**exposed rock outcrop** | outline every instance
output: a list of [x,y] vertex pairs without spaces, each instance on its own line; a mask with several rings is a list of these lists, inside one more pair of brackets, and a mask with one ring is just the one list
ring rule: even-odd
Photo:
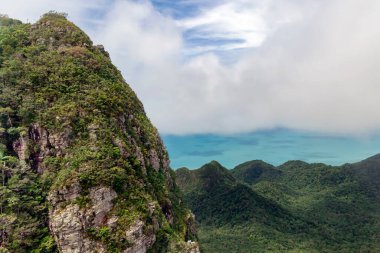
[[156,239],[156,237],[153,230],[146,234],[145,235],[143,230],[145,225],[143,221],[136,219],[126,232],[126,236],[128,240],[132,245],[132,246],[122,252],[127,253],[145,253],[149,247],[151,247],[154,243]]
[[117,196],[116,192],[109,188],[105,187],[90,188],[89,199],[89,203],[84,207],[82,207],[75,201],[82,196],[80,194],[81,190],[79,184],[74,184],[70,186],[50,192],[49,199],[52,207],[49,213],[50,220],[49,218],[50,227],[59,248],[60,252],[72,253],[89,252],[106,252],[105,247],[99,242],[97,242],[90,238],[87,233],[87,229],[94,227],[100,227],[104,225],[111,227],[115,221],[108,219],[107,215],[113,206],[112,202]]

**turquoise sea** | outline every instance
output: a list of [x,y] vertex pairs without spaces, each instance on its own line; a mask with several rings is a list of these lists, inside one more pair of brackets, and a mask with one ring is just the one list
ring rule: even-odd
[[163,135],[162,137],[170,155],[172,168],[187,167],[192,169],[197,168],[212,160],[217,160],[227,168],[231,168],[243,162],[258,159],[263,160],[274,165],[279,165],[289,160],[301,160],[312,163],[315,162],[320,162],[332,165],[339,165],[345,163],[357,162],[380,152],[380,136],[361,137],[336,136],[284,129],[277,129],[273,130],[231,135],[219,135],[209,134],[176,136],[178,135]]

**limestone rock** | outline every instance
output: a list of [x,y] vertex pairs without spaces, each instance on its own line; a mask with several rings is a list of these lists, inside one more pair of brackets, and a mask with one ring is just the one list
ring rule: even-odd
[[153,231],[147,235],[143,234],[143,230],[145,223],[140,220],[136,219],[134,222],[126,232],[126,235],[129,242],[132,243],[132,247],[130,247],[122,252],[125,253],[145,253],[150,246],[152,246],[156,239],[155,235]]
[[199,246],[197,242],[194,242],[189,240],[186,244],[186,249],[184,253],[200,253],[200,251]]
[[75,199],[80,197],[80,192],[81,190],[78,184],[73,184],[72,186],[62,189],[58,189],[50,193],[49,200],[53,206],[49,213],[49,224],[52,232],[58,245],[60,252],[67,253],[106,252],[104,245],[90,238],[86,233],[87,229],[94,227],[107,226],[111,227],[118,219],[114,216],[107,220],[107,215],[113,205],[112,200],[117,197],[116,192],[109,188],[105,187],[96,187],[89,190],[90,203],[86,207],[82,208],[77,204],[75,204]]

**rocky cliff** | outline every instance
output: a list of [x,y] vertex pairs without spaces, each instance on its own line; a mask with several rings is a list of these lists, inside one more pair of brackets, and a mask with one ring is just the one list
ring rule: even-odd
[[25,24],[4,16],[0,16],[0,137],[1,179],[0,250],[14,252],[189,252],[199,252],[194,227],[194,216],[182,204],[180,193],[174,181],[174,174],[169,167],[168,155],[157,131],[146,116],[142,104],[124,80],[121,74],[112,64],[108,54],[102,46],[94,46],[89,37],[67,19],[63,14],[51,12],[46,14],[35,24]]

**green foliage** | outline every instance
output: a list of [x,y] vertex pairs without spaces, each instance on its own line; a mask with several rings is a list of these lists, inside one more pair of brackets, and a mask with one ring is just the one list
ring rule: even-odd
[[57,251],[57,247],[55,243],[54,238],[50,235],[49,235],[45,237],[41,240],[41,243],[37,249],[34,249],[30,252],[35,253],[56,253]]
[[77,197],[74,202],[74,204],[76,204],[81,208],[83,208],[87,206],[87,203],[88,205],[91,201],[91,199],[87,196],[79,196],[81,197]]
[[91,228],[87,230],[87,235],[94,239],[103,243],[103,245],[106,245],[108,251],[118,253],[123,252],[121,251],[129,246],[129,244],[126,238],[117,233],[113,232],[109,227],[102,227],[98,228]]
[[184,190],[186,202],[194,212],[199,223],[199,238],[204,252],[264,252],[268,251],[279,252],[377,252],[380,248],[379,240],[380,236],[380,203],[378,199],[380,189],[376,180],[380,178],[380,159],[376,156],[355,164],[336,167],[320,164],[309,164],[299,161],[292,161],[276,168],[261,161],[251,161],[238,166],[230,172],[214,162],[208,164],[197,170],[191,171],[183,168],[177,171],[177,179],[180,187]]
[[11,140],[15,140],[19,138],[21,136],[25,136],[27,131],[24,127],[11,127],[7,129],[7,131],[8,135]]
[[22,23],[21,21],[9,18],[7,15],[4,15],[0,14],[0,26],[7,26],[18,25]]
[[45,225],[47,222],[47,217],[46,192],[43,191],[42,183],[34,172],[30,171],[26,171],[18,165],[17,160],[9,157],[7,161],[3,164],[1,168],[3,172],[0,177],[2,182],[6,182],[5,186],[0,186],[1,211],[0,220],[3,244],[12,252],[22,252],[36,250],[35,252],[57,252],[54,242],[49,241],[49,235],[48,230]]
[[56,18],[61,19],[65,19],[69,16],[68,15],[67,13],[59,12],[51,10],[52,11],[46,12],[48,13],[43,14],[41,20],[46,19],[52,19],[50,18],[58,19]]
[[[35,24],[25,24],[0,15],[0,158],[3,163],[1,180],[4,184],[1,188],[1,245],[13,252],[56,252],[56,247],[48,229],[48,202],[46,196],[49,192],[79,184],[81,190],[80,197],[63,204],[76,204],[85,209],[91,203],[89,196],[89,188],[101,186],[112,187],[117,193],[110,215],[118,215],[118,220],[115,229],[111,231],[104,227],[89,228],[89,235],[106,245],[110,252],[119,252],[128,245],[125,238],[125,230],[136,218],[148,222],[147,229],[152,226],[152,218],[147,203],[155,203],[155,215],[160,224],[162,241],[166,243],[164,237],[171,241],[184,240],[187,234],[185,220],[187,213],[180,199],[180,195],[166,168],[155,170],[148,165],[151,150],[157,151],[160,161],[168,158],[157,131],[146,117],[143,106],[117,69],[113,66],[107,54],[93,44],[87,35],[67,19],[64,13],[48,12]],[[177,212],[172,214],[174,223],[170,226],[164,213],[173,207]],[[25,161],[19,161],[17,155],[25,151]]]
[[163,253],[168,252],[169,245],[170,239],[170,234],[172,234],[172,231],[169,231],[165,229],[160,229],[157,233],[156,237],[156,241],[152,248],[147,252],[149,252],[153,253],[154,252],[161,252]]

